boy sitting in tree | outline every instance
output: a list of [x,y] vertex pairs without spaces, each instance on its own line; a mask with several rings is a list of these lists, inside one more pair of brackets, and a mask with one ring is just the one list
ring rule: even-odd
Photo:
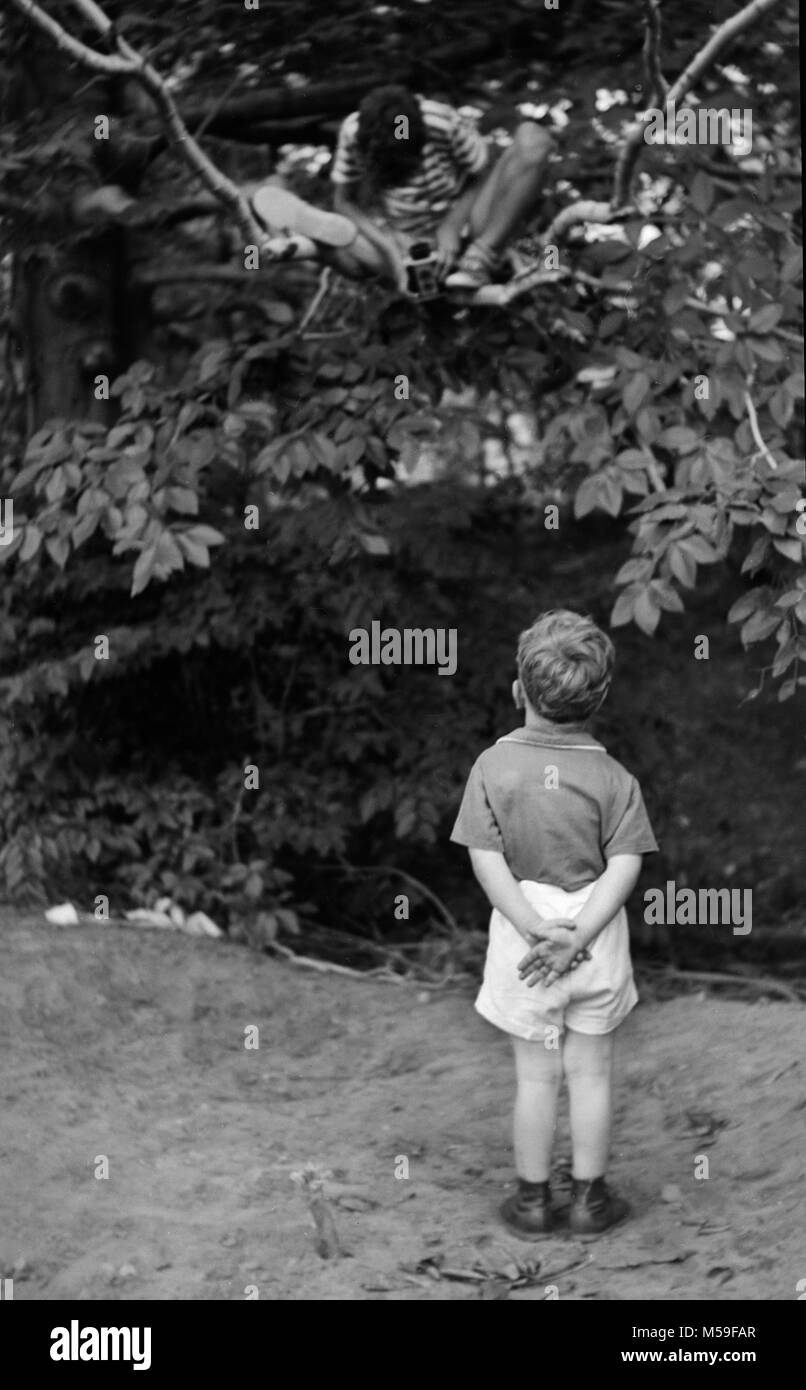
[[280,220],[315,240],[323,258],[348,274],[378,273],[405,292],[407,288],[406,262],[411,244],[425,240],[434,244],[437,276],[446,289],[477,290],[489,283],[500,263],[508,239],[535,204],[553,141],[536,123],[527,120],[518,125],[511,145],[501,153],[481,135],[474,124],[450,106],[418,95],[401,85],[375,87],[342,123],[332,170],[335,217],[305,204],[278,189],[265,186],[255,198],[256,211],[274,228]]

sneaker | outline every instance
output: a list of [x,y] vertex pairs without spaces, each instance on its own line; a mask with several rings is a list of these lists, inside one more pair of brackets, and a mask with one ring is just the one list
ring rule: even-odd
[[572,1180],[572,1200],[569,1212],[569,1225],[572,1233],[579,1236],[596,1236],[608,1230],[626,1218],[630,1213],[630,1206],[625,1200],[610,1192],[603,1177],[592,1180]]
[[554,1222],[549,1183],[527,1183],[519,1178],[518,1191],[503,1202],[500,1208],[500,1214],[504,1222],[511,1231],[520,1238],[533,1239],[549,1233],[553,1230]]
[[467,248],[461,257],[455,270],[444,280],[444,287],[448,290],[462,290],[473,291],[478,290],[490,284],[493,275],[500,265],[501,257],[479,242],[473,241]]
[[337,248],[347,247],[356,237],[356,228],[352,221],[344,216],[315,207],[281,186],[267,183],[258,188],[252,197],[252,207],[259,218],[273,231],[285,233],[298,234],[315,242]]

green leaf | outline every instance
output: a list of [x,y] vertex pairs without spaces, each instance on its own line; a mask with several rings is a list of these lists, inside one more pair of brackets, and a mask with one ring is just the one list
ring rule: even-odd
[[715,191],[713,181],[702,171],[698,171],[693,179],[690,191],[690,200],[694,208],[703,215],[709,212],[713,204]]
[[660,620],[661,610],[656,601],[654,594],[649,588],[645,588],[638,595],[635,601],[633,616],[637,626],[649,636],[653,636]]
[[651,450],[630,448],[618,453],[614,461],[616,465],[627,470],[645,469],[649,462],[656,462]]
[[65,495],[67,488],[67,480],[64,471],[62,467],[57,467],[51,475],[45,487],[45,494],[48,501],[53,503],[61,500]]
[[201,568],[209,568],[210,564],[209,550],[203,545],[191,539],[187,533],[176,533],[177,542],[182,552],[189,561],[194,565]]
[[189,488],[175,486],[167,490],[166,498],[169,505],[172,509],[182,514],[198,515],[199,501],[197,493]]
[[678,543],[681,548],[698,563],[704,564],[716,562],[720,558],[716,550],[704,537],[695,534],[681,539]]
[[765,361],[777,364],[783,362],[787,356],[783,347],[776,339],[748,338],[745,343],[750,346],[755,355]]
[[26,561],[33,558],[40,546],[42,539],[42,535],[35,523],[31,522],[25,528],[23,540],[19,553],[19,557],[21,561]]
[[783,307],[779,304],[768,304],[751,314],[749,322],[750,330],[759,333],[767,333],[778,324],[783,314]]
[[768,536],[764,535],[756,538],[741,566],[741,573],[754,573],[764,564],[768,556],[770,548],[770,541]]
[[646,372],[636,372],[626,385],[622,394],[622,398],[625,410],[631,415],[635,414],[645,400],[651,389],[651,382]]
[[173,572],[184,568],[184,559],[175,537],[169,530],[164,530],[160,536],[156,546],[155,571],[159,570],[162,578]]
[[574,501],[574,514],[576,518],[580,518],[588,514],[595,509],[599,501],[599,481],[598,474],[584,479],[577,491]]
[[792,589],[782,594],[775,599],[775,607],[786,610],[797,606],[803,596],[801,590],[797,589]]
[[380,535],[367,533],[363,533],[360,538],[363,549],[370,555],[383,556],[388,556],[391,552],[391,547],[388,540],[384,537]]
[[633,557],[623,564],[615,576],[615,584],[622,584],[649,579],[654,569],[654,562],[653,558]]
[[766,588],[757,588],[749,591],[738,599],[731,607],[727,615],[727,622],[732,623],[744,620],[761,604],[765,602]]
[[210,345],[202,358],[199,366],[198,379],[201,384],[212,381],[219,373],[221,369],[230,357],[230,345],[226,342],[217,342]]
[[142,550],[134,566],[132,585],[130,593],[132,598],[144,590],[148,583],[154,568],[156,553],[156,544],[152,544]]
[[683,453],[690,452],[701,444],[701,434],[686,426],[673,426],[666,429],[658,436],[656,443],[667,448]]
[[623,626],[632,620],[637,592],[635,586],[619,595],[614,605],[611,615],[610,622],[613,627]]
[[262,304],[263,311],[267,319],[271,322],[281,326],[286,326],[290,324],[294,321],[294,312],[291,306],[281,301],[269,301]]
[[71,534],[71,538],[74,549],[78,549],[96,530],[100,520],[100,513],[87,513],[76,521]]
[[790,560],[797,564],[802,564],[804,560],[804,549],[802,543],[793,537],[786,537],[782,538],[774,538],[773,545],[776,550]]
[[651,582],[650,589],[653,596],[663,611],[684,612],[684,605],[679,594],[665,580],[657,579]]
[[781,388],[774,393],[767,405],[773,419],[780,428],[785,429],[791,421],[794,410],[794,401],[788,392]]
[[757,611],[744,623],[740,631],[741,642],[746,646],[770,636],[776,629],[781,621],[779,613],[771,613],[767,611]]
[[609,471],[601,476],[601,483],[599,491],[599,505],[611,516],[617,516],[621,508],[623,493],[622,483]]
[[679,542],[674,542],[670,547],[668,553],[669,568],[674,578],[686,587],[691,588],[695,587],[697,571],[696,562],[692,556],[683,548]]
[[205,524],[201,524],[193,527],[184,533],[191,541],[208,547],[223,544],[226,538],[223,534],[211,526]]
[[668,317],[673,318],[682,308],[691,294],[691,287],[687,282],[679,281],[671,286],[666,292],[663,299],[663,309]]
[[45,540],[45,547],[48,553],[60,569],[63,569],[67,561],[70,550],[70,546],[68,540],[63,536],[57,535],[49,537]]

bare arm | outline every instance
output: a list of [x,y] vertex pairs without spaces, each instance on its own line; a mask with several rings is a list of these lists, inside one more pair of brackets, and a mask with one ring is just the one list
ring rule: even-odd
[[607,867],[581,911],[575,918],[579,945],[589,946],[624,905],[635,887],[641,870],[642,854],[622,854],[613,856],[607,863]]
[[529,903],[508,866],[503,854],[497,851],[471,849],[469,853],[474,873],[492,906],[510,921],[522,937],[531,945],[544,924],[544,920]]
[[[587,949],[604,928],[625,904],[633,889],[640,873],[642,858],[640,854],[615,855],[608,861],[606,869],[581,911],[574,919],[576,927],[573,950]],[[518,968],[520,976],[530,987],[539,982],[549,986],[569,968],[571,956],[565,941],[544,943],[537,942],[520,962]]]
[[336,184],[334,191],[334,210],[350,219],[367,239],[385,254],[398,252],[396,246],[392,239],[384,233],[353,199],[353,185]]

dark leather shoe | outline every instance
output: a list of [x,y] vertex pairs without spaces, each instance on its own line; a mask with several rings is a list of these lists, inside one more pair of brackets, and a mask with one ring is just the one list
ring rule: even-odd
[[571,1205],[569,1212],[569,1224],[571,1233],[582,1236],[596,1236],[608,1230],[631,1214],[629,1205],[625,1200],[610,1192],[603,1177],[592,1180],[573,1180]]
[[510,1231],[522,1238],[533,1239],[553,1231],[554,1222],[549,1183],[536,1184],[520,1182],[518,1192],[507,1198],[501,1205],[500,1214]]

